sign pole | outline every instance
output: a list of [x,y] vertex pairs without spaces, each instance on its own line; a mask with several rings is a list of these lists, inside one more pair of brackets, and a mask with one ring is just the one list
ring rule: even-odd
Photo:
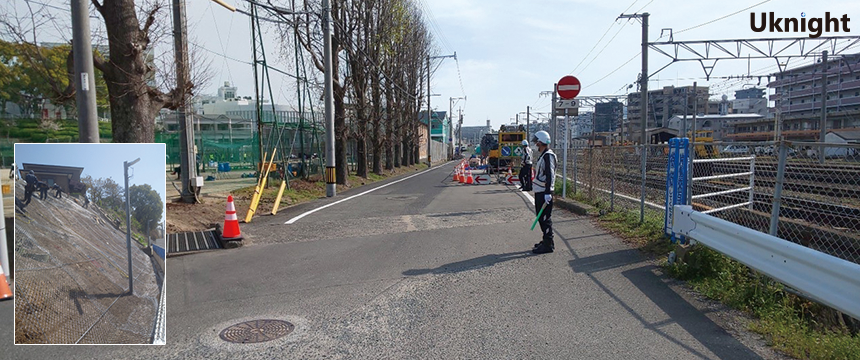
[[566,198],[567,169],[568,151],[568,147],[569,147],[567,142],[569,138],[569,129],[570,125],[569,121],[568,108],[563,109],[565,113],[564,117],[565,121],[565,126],[564,133],[566,138],[565,140],[563,154],[563,164],[562,187],[562,197]]

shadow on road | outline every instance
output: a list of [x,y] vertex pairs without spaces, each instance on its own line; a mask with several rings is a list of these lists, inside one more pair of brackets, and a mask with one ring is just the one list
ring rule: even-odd
[[664,338],[700,358],[709,358],[709,354],[704,354],[690,346],[689,342],[675,337],[662,328],[676,324],[720,359],[761,359],[761,357],[744,345],[683,298],[665,283],[662,277],[653,272],[657,267],[648,263],[620,272],[639,292],[643,294],[669,317],[669,319],[655,322],[648,321],[645,314],[641,314],[635,309],[644,306],[640,304],[630,304],[621,297],[630,298],[637,296],[626,292],[630,287],[625,286],[619,294],[593,275],[599,272],[636,264],[644,261],[638,249],[627,249],[585,257],[579,257],[571,245],[571,241],[588,237],[572,238],[565,238],[556,229],[555,233],[567,247],[574,258],[568,262],[574,272],[584,274],[647,329]]
[[434,269],[412,269],[404,271],[402,275],[409,276],[414,276],[428,274],[439,274],[454,273],[493,266],[499,263],[516,259],[528,257],[535,255],[528,251],[515,252],[500,254],[491,254],[465,260],[442,265]]

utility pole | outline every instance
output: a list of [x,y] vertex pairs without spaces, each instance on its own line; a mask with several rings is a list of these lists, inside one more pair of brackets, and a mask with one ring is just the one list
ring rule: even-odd
[[530,106],[527,106],[526,117],[526,135],[525,140],[528,140],[530,131],[529,129],[530,123]]
[[[458,135],[459,141],[458,139],[458,143],[462,148],[462,130],[463,120],[462,109],[458,109],[459,117],[459,124]],[[461,149],[461,153],[462,155],[462,151]]]
[[626,15],[622,14],[617,18],[640,18],[642,22],[642,38],[641,49],[642,67],[640,79],[641,102],[640,106],[641,124],[640,134],[641,154],[641,180],[640,203],[640,223],[644,223],[644,208],[646,184],[646,175],[647,155],[646,136],[648,97],[648,22],[650,13]]
[[[826,99],[827,85],[827,73],[828,51],[824,50],[822,54],[821,69],[822,69],[821,84],[821,102],[820,127],[820,131],[819,142],[823,143],[825,140],[826,132],[827,110]],[[825,159],[825,148],[820,147],[818,153],[819,163],[823,164]]]
[[332,197],[336,195],[335,140],[334,128],[333,79],[332,54],[332,47],[331,34],[332,30],[331,13],[331,6],[329,0],[322,0],[323,22],[324,54],[324,89],[326,136],[326,197]]
[[96,93],[93,63],[88,6],[90,2],[83,0],[71,0],[71,6],[73,33],[73,49],[76,99],[79,127],[79,142],[84,143],[99,143],[99,132],[97,118]]
[[453,55],[435,56],[429,56],[428,54],[427,61],[427,111],[428,121],[427,152],[428,167],[432,167],[431,154],[431,141],[432,117],[432,112],[430,104],[431,93],[430,89],[431,71],[430,65],[432,59],[456,58],[456,51]]
[[190,113],[187,92],[187,87],[190,82],[188,63],[185,0],[172,0],[173,10],[174,40],[175,52],[177,89],[181,95],[181,103],[177,110],[177,120],[181,130],[180,143],[181,195],[182,201],[188,203],[195,203],[194,191],[190,188],[190,179],[196,177],[195,155],[193,151],[194,145],[194,133],[192,119],[186,115]]
[[[449,105],[448,120],[449,124],[448,135],[450,145],[448,153],[449,160],[453,160],[453,137],[452,133],[453,125],[453,104],[454,100],[465,99],[465,97],[449,97]],[[459,146],[459,141],[458,144]]]
[[131,237],[130,200],[128,182],[129,178],[128,173],[129,166],[130,167],[141,160],[138,158],[130,162],[126,161],[124,163],[125,196],[126,204],[126,212],[127,228],[126,232],[127,242],[128,268],[128,273],[129,284],[128,293],[133,295],[133,279],[132,268],[131,245]]

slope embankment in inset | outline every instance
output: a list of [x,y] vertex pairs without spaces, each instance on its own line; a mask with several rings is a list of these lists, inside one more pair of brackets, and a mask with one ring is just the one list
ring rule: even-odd
[[91,203],[86,209],[81,206],[82,201],[64,194],[61,199],[54,198],[52,190],[46,200],[38,200],[38,192],[33,194],[30,204],[21,208],[24,191],[23,180],[16,181],[15,237],[16,277],[15,343],[68,344],[129,344],[150,342],[157,311],[159,294],[159,281],[149,255],[133,240],[131,246],[133,293],[128,293],[128,257],[125,233],[116,228],[95,203]]

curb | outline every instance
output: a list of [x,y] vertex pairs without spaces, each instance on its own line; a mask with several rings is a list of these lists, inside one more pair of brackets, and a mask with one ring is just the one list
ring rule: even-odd
[[590,205],[578,202],[574,200],[561,198],[560,197],[556,199],[558,206],[579,215],[584,215],[597,216],[599,213],[598,209]]

